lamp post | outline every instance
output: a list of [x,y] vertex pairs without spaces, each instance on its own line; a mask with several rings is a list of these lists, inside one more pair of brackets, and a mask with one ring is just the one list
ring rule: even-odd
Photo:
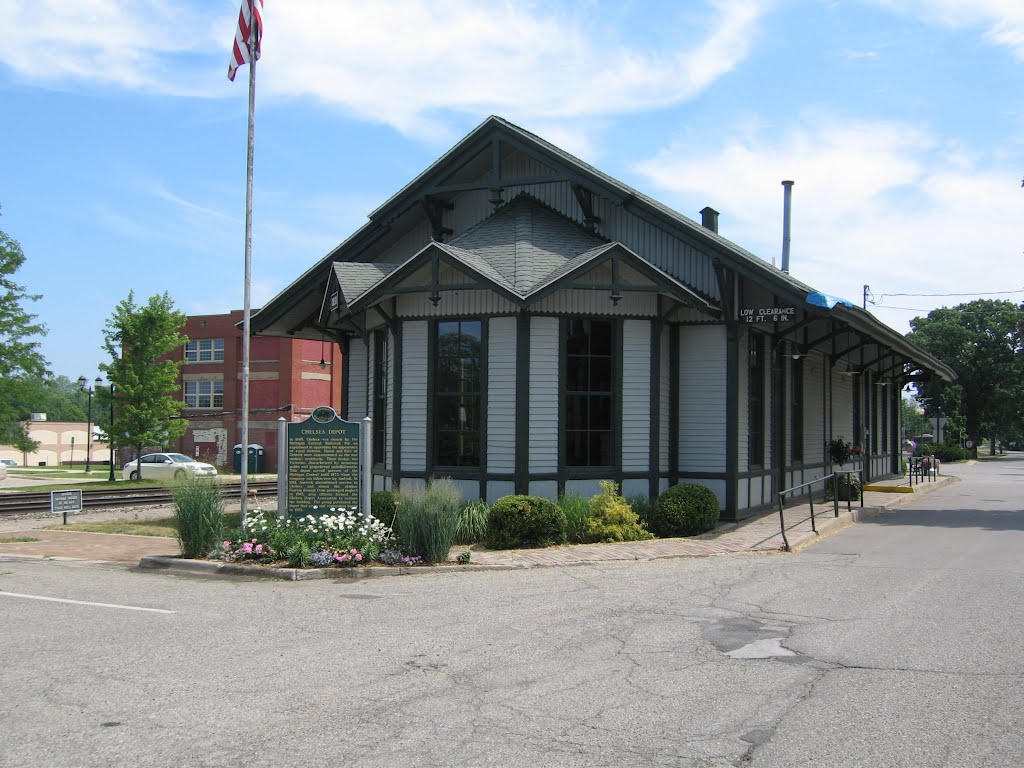
[[108,481],[112,483],[115,482],[115,458],[113,433],[114,423],[114,385],[112,381],[109,386],[110,392],[110,417],[108,433],[107,437],[109,446],[109,474]]
[[[92,428],[92,401],[95,389],[91,386],[87,387],[88,381],[83,374],[77,380],[81,391],[85,391],[88,395],[87,416],[87,446],[86,465],[85,474],[91,474],[91,450]],[[97,377],[94,383],[100,386],[103,382],[102,377]]]

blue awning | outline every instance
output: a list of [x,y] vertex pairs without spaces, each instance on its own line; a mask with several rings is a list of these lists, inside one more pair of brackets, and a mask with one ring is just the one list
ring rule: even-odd
[[855,305],[844,299],[826,294],[821,292],[813,292],[808,294],[806,301],[810,305],[822,307],[830,310],[838,304],[851,308]]

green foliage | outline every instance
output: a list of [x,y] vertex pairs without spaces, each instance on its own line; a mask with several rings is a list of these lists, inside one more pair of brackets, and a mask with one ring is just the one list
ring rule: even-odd
[[657,535],[663,537],[692,536],[714,529],[719,517],[719,503],[714,493],[705,486],[689,483],[681,483],[670,488],[659,496],[654,508],[652,518],[652,528]]
[[400,488],[397,510],[397,529],[402,552],[419,557],[428,562],[447,562],[450,549],[455,543],[462,503],[460,490],[449,480],[442,478],[432,482],[424,488],[409,486]]
[[920,456],[929,456],[934,455],[941,463],[946,463],[964,460],[971,458],[971,452],[954,445],[931,443],[923,443],[918,446],[915,451],[915,455]]
[[305,568],[310,565],[312,554],[312,549],[306,541],[299,540],[291,544],[286,551],[286,557],[289,566],[293,568]]
[[469,564],[471,560],[471,552],[467,550],[467,551],[461,553],[457,556],[456,561],[460,564]]
[[488,526],[486,544],[492,549],[535,548],[565,543],[567,537],[565,513],[555,503],[543,498],[531,496],[515,495],[501,498],[492,506]]
[[455,543],[460,544],[471,544],[482,542],[486,535],[487,523],[490,513],[490,507],[483,500],[475,500],[462,506],[459,512]]
[[827,500],[837,499],[842,501],[851,500],[859,500],[861,492],[861,483],[859,477],[855,474],[845,473],[841,473],[826,480],[825,488],[826,498]]
[[650,530],[650,520],[654,509],[645,495],[637,495],[628,498],[628,502],[630,506],[636,514],[641,525],[648,530]]
[[841,437],[836,437],[829,442],[828,450],[830,462],[841,467],[850,459],[853,453],[853,446]]
[[174,488],[172,493],[178,538],[183,557],[191,559],[204,557],[221,543],[223,525],[224,501],[219,487],[211,481],[192,477],[188,477]]
[[584,543],[587,539],[587,522],[590,515],[590,510],[586,499],[578,494],[561,495],[556,502],[566,518],[567,541],[571,543]]
[[952,383],[942,381],[937,377],[916,386],[928,417],[947,417],[947,434],[961,423],[976,446],[987,432],[998,439],[1024,430],[1024,412],[1018,407],[1024,396],[1024,307],[1011,302],[982,299],[949,308],[935,309],[926,317],[913,319],[908,339],[930,352],[952,368],[958,378]]
[[371,493],[371,516],[387,525],[391,526],[395,519],[398,497],[394,492],[388,491],[376,491]]
[[24,263],[25,257],[19,243],[0,229],[0,444],[10,445],[24,451],[34,450],[36,443],[28,438],[26,426],[23,422],[25,413],[19,401],[19,394],[24,401],[26,388],[47,374],[47,365],[39,350],[39,342],[29,339],[46,334],[45,326],[36,322],[36,316],[27,312],[23,306],[23,302],[39,300],[40,296],[27,294],[23,285],[14,281],[13,276]]
[[586,526],[588,541],[600,542],[633,541],[649,539],[654,537],[639,524],[638,517],[629,504],[619,493],[617,483],[601,480],[602,492],[588,500],[589,514]]
[[184,434],[188,424],[178,417],[183,406],[182,400],[173,395],[178,391],[177,376],[181,360],[159,359],[182,347],[187,339],[179,332],[185,321],[185,315],[173,308],[173,301],[167,293],[151,296],[146,305],[135,305],[133,293],[129,292],[127,299],[121,301],[106,322],[104,347],[112,361],[99,365],[115,388],[115,428],[111,436],[116,447],[133,447],[141,457],[145,446],[165,445]]

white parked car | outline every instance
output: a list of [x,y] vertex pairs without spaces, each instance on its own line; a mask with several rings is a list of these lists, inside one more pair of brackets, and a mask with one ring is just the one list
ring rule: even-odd
[[178,453],[154,453],[142,456],[140,461],[134,460],[123,466],[123,480],[137,480],[140,476],[139,466],[141,462],[141,478],[146,479],[173,479],[180,480],[189,475],[197,477],[217,477],[217,470],[213,465],[196,461],[186,455]]

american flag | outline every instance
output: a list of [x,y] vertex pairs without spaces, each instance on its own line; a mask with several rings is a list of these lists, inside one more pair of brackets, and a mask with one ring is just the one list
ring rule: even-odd
[[[228,78],[233,82],[237,68],[249,61],[249,49],[250,35],[255,33],[256,37],[255,46],[255,59],[260,59],[260,47],[262,35],[262,20],[263,0],[242,0],[232,52],[228,70]],[[255,16],[255,24],[251,23]]]

